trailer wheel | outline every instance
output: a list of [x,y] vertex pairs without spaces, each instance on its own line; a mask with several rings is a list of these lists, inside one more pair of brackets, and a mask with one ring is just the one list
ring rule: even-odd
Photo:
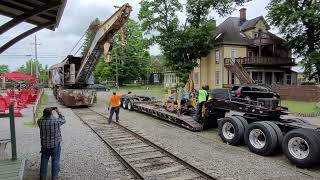
[[278,125],[277,125],[274,123],[270,121],[262,121],[270,125],[276,133],[277,137],[277,141],[278,141],[277,147],[281,147],[283,139],[283,134],[281,130]]
[[277,135],[274,129],[268,124],[264,122],[254,122],[248,126],[248,128],[245,133],[244,139],[246,144],[250,151],[256,154],[263,155],[269,155],[274,152],[277,146],[278,142]]
[[127,108],[127,103],[126,99],[122,99],[121,104],[121,105],[123,109],[127,109],[128,107]]
[[219,135],[221,138],[223,142],[233,145],[239,145],[243,140],[244,133],[245,129],[240,120],[234,117],[224,117],[219,123]]
[[127,108],[129,111],[133,111],[134,109],[133,108],[133,104],[131,100],[127,100],[126,105],[127,103]]
[[233,116],[240,120],[244,128],[245,131],[248,127],[248,123],[246,119],[241,116]]
[[311,167],[319,162],[320,154],[320,141],[318,137],[319,133],[314,130],[308,129],[304,129],[300,128],[288,132],[284,137],[283,143],[282,144],[282,148],[285,155],[289,160],[291,162],[297,166],[303,168]]

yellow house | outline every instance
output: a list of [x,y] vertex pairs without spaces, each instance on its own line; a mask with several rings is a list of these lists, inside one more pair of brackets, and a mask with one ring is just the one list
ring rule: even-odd
[[[282,84],[296,84],[297,80],[296,73],[291,71],[291,67],[295,65],[294,59],[291,58],[291,51],[283,45],[285,41],[281,38],[269,32],[270,28],[268,24],[262,16],[249,20],[246,19],[246,9],[242,8],[240,11],[240,17],[229,17],[217,27],[214,37],[214,47],[207,56],[202,58],[199,61],[199,66],[194,69],[192,73],[195,84],[195,88],[199,89],[200,87],[208,85],[210,89],[215,88],[220,88],[229,85],[255,82],[256,83],[271,84],[275,83]],[[235,64],[238,68],[233,68]]]

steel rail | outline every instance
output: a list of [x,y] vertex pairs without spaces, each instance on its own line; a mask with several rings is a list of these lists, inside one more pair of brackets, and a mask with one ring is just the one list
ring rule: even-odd
[[[137,133],[118,123],[112,123],[114,124],[121,128],[132,135],[140,140],[145,143],[152,147],[176,161],[195,173],[196,174],[200,175],[203,178],[209,180],[216,180],[216,178],[215,178],[201,170],[185,161],[173,154],[159,146],[147,139]],[[100,115],[106,118],[109,118],[105,115],[95,111],[90,108],[87,108],[90,110],[95,113]]]
[[112,151],[125,167],[129,169],[129,171],[138,179],[143,180],[146,178],[144,177],[143,177],[141,172],[132,166],[131,166],[129,162],[128,162],[116,151],[114,147],[101,136],[95,129],[84,120],[81,117],[81,116],[76,113],[74,114],[86,125],[104,142]]

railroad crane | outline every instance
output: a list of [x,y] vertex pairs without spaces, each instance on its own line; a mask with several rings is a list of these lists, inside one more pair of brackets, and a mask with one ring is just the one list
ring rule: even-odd
[[112,47],[112,39],[116,32],[120,30],[122,26],[126,23],[133,8],[128,4],[124,4],[108,19],[100,24],[97,28],[92,42],[88,49],[82,57],[77,57],[70,55],[65,58],[62,62],[54,65],[49,68],[49,84],[52,89],[55,96],[61,103],[67,106],[93,106],[96,102],[96,91],[90,87],[93,83],[93,72],[98,61],[101,55],[103,54],[108,57],[110,54]]

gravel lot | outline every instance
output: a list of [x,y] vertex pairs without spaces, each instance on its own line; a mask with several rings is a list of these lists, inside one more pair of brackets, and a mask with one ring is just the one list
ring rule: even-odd
[[[211,173],[214,177],[221,178],[252,179],[320,179],[320,166],[312,169],[299,169],[289,163],[287,159],[282,155],[280,154],[269,157],[265,157],[253,154],[245,147],[237,147],[224,144],[217,135],[217,130],[215,129],[199,132],[192,132],[163,121],[141,113],[121,110],[120,117],[120,123],[134,130],[141,132],[149,139],[185,160],[199,167],[205,171]],[[100,101],[93,109],[107,115],[105,103],[102,99],[105,99],[111,94],[106,92],[100,92],[99,97]],[[317,122],[318,119],[314,118],[310,122]]]
[[[70,109],[59,106],[62,113],[66,117],[67,123],[62,128],[62,134],[63,138],[61,160],[61,178],[64,179],[84,180],[99,179],[116,179],[130,174],[121,163],[113,156],[111,152],[92,131],[79,120]],[[26,122],[31,121],[31,112],[32,106],[31,106],[23,111],[24,118],[16,118],[17,146],[18,154],[19,158],[27,158],[27,162],[25,174],[25,180],[33,180],[38,179],[39,166],[40,160],[40,145],[39,132],[38,128],[25,125]],[[9,120],[5,119],[0,119],[0,136],[1,138],[10,136],[9,127]],[[49,91],[49,102],[48,106],[57,106],[57,102]],[[10,158],[11,151],[9,146],[6,152]],[[48,173],[52,167],[49,167]]]

